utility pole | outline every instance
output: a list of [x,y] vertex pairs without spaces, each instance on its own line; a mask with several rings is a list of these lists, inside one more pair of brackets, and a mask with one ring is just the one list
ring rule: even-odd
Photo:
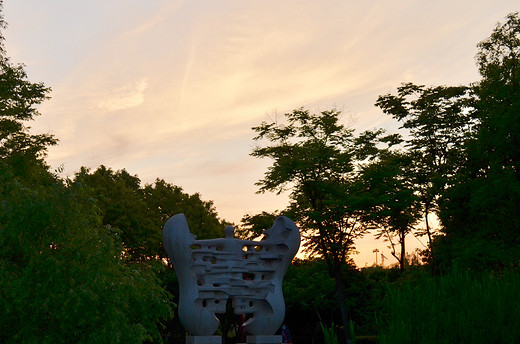
[[381,255],[381,259],[383,268],[384,266],[384,261],[386,258],[382,252]]
[[372,251],[375,253],[376,253],[376,266],[378,266],[378,254],[379,250],[377,248]]

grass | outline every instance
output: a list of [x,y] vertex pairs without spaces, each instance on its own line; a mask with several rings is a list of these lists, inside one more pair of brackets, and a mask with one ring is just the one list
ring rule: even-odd
[[500,275],[489,273],[474,275],[456,269],[441,277],[432,277],[425,274],[419,276],[414,280],[390,287],[385,302],[385,313],[381,322],[380,343],[421,344],[438,343],[520,343],[520,271],[505,271]]

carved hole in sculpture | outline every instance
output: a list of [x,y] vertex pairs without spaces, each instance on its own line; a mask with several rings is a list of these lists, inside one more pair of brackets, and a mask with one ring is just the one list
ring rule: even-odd
[[202,301],[202,307],[204,307],[204,309],[207,305],[207,300],[205,299],[203,300]]
[[245,280],[254,280],[255,276],[253,273],[243,273],[242,275],[242,279]]
[[201,248],[201,246],[196,244],[194,244],[189,247],[193,250],[200,250]]
[[243,252],[247,252],[248,250],[248,246],[243,246],[242,249]]
[[219,304],[220,301],[218,299],[214,301],[215,304]]
[[254,304],[253,301],[249,301],[249,306],[250,308],[253,307]]
[[213,286],[218,288],[219,286],[220,288],[220,284],[218,283],[213,283]]
[[202,276],[198,276],[197,280],[197,284],[198,286],[202,286],[204,284],[204,280]]
[[222,251],[222,248],[220,247],[216,247],[217,252],[218,251]]
[[262,247],[257,245],[255,246],[254,247],[255,251],[259,252],[260,250],[261,252]]
[[265,247],[265,252],[268,252],[270,250],[269,247]]
[[215,264],[216,262],[216,258],[214,257],[208,256],[204,256],[202,260],[205,262],[210,262],[208,263]]

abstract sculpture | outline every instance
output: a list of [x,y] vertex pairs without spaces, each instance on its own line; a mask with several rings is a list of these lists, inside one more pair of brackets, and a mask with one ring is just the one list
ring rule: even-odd
[[[284,321],[285,307],[282,290],[282,280],[287,268],[298,250],[300,242],[300,234],[295,224],[288,217],[281,216],[276,219],[272,228],[265,231],[262,241],[241,240],[234,238],[234,229],[231,225],[225,228],[225,238],[198,240],[189,230],[184,214],[178,214],[168,220],[163,231],[163,240],[166,251],[171,259],[178,278],[180,291],[178,309],[180,321],[188,332],[195,337],[211,337],[220,325],[215,313],[225,313],[227,300],[231,298],[234,314],[245,315],[249,318],[243,325],[247,333],[252,336],[247,338],[249,343],[260,343],[265,340],[258,339],[274,335]],[[196,341],[187,338],[187,342],[193,343]],[[215,342],[207,339],[198,342]]]

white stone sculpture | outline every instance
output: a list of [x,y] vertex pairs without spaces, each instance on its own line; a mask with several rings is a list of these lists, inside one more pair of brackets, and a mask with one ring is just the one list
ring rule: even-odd
[[276,219],[272,228],[265,231],[262,241],[241,240],[234,238],[234,229],[231,225],[225,228],[225,238],[205,240],[198,240],[190,233],[184,214],[177,214],[168,220],[163,231],[163,240],[166,251],[171,259],[178,278],[180,291],[178,309],[180,321],[188,332],[193,336],[212,336],[220,324],[215,313],[225,313],[227,299],[231,299],[235,315],[245,314],[249,319],[243,324],[247,333],[252,335],[250,342],[269,342],[268,336],[273,336],[282,324],[285,314],[285,307],[282,290],[282,280],[287,268],[298,250],[300,243],[300,233],[293,221],[283,215]]

